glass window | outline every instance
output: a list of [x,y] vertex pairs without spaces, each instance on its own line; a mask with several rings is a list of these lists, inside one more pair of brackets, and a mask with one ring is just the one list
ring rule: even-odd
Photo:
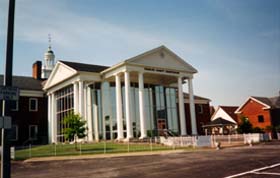
[[38,126],[36,125],[30,125],[29,128],[29,139],[32,140],[37,140],[38,130]]
[[11,140],[13,141],[17,141],[18,139],[18,126],[16,125],[12,125],[11,132]]
[[29,101],[29,111],[37,111],[38,109],[38,99],[36,98],[30,98]]
[[200,114],[204,113],[203,112],[203,105],[201,104],[200,103],[197,107],[199,115]]
[[18,111],[18,101],[16,101],[12,100],[11,103],[10,107],[11,105],[11,111]]
[[264,118],[263,115],[259,115],[258,118],[258,122],[263,123],[264,122]]

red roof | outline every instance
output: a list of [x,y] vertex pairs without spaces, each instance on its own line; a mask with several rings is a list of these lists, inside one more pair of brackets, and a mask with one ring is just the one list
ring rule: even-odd
[[220,106],[220,108],[224,110],[229,116],[237,122],[237,116],[234,112],[239,108],[236,106]]

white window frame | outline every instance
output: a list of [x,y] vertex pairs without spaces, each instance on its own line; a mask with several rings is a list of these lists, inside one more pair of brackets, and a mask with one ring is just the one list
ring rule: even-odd
[[[38,111],[38,99],[36,98],[29,98],[29,111],[35,112]],[[35,105],[35,109],[32,109],[31,106],[31,102],[32,100],[36,101]]]
[[18,111],[19,109],[19,101],[17,100],[13,102],[16,102],[16,108],[15,109],[11,108],[11,111]]
[[12,125],[12,127],[16,127],[16,138],[15,139],[13,138],[9,139],[12,141],[17,141],[18,139],[18,125]]
[[[38,138],[38,125],[29,125],[29,140],[37,140]],[[31,128],[34,127],[35,127],[36,137],[34,138],[31,137]]]

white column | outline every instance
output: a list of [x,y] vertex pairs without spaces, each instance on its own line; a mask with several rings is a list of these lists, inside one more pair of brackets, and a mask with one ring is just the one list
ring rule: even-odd
[[126,125],[127,135],[127,139],[133,138],[132,130],[131,115],[131,110],[130,93],[130,79],[129,72],[127,71],[125,71],[125,98],[126,104],[125,102],[126,106],[125,105],[126,109]]
[[197,135],[197,129],[196,118],[195,111],[194,98],[193,91],[192,78],[189,78],[188,81],[189,94],[190,106],[190,111],[191,123],[192,133],[193,135]]
[[95,92],[95,90],[93,90],[92,93],[92,97],[93,111],[94,115],[93,113],[94,121],[94,129],[95,141],[97,141],[98,143],[99,139],[99,135],[98,124],[98,111],[97,100]]
[[118,134],[117,138],[118,140],[122,140],[124,138],[123,133],[123,117],[122,106],[121,83],[120,74],[118,74],[115,76],[116,90],[116,109],[117,125],[117,136]]
[[144,86],[143,73],[141,72],[139,72],[138,77],[139,93],[139,104],[140,120],[140,130],[141,134],[140,138],[142,139],[146,137],[147,137],[146,132],[147,132],[146,129],[146,122],[145,113],[145,109],[144,102],[145,104],[144,95]]
[[87,119],[88,133],[88,141],[92,142],[93,140],[93,133],[92,118],[92,104],[91,89],[89,85],[86,87],[86,91],[87,105],[86,103],[87,113],[86,111],[87,115]]
[[83,81],[79,81],[79,108],[78,106],[79,110],[79,113],[81,117],[84,117],[84,84],[83,86],[84,82]]
[[184,101],[182,81],[182,77],[178,77],[178,93],[179,105],[179,109],[180,123],[181,131],[181,135],[187,135],[186,130],[186,123],[185,112]]
[[74,99],[74,112],[76,115],[79,111],[78,112],[79,100],[78,93],[79,89],[78,86],[78,82],[74,82],[73,85]]
[[48,140],[49,144],[52,143],[52,128],[53,130],[52,125],[52,98],[50,93],[48,93]]
[[56,109],[56,101],[55,94],[53,93],[51,94],[52,106],[52,143],[57,143],[57,128],[58,128],[57,124]]

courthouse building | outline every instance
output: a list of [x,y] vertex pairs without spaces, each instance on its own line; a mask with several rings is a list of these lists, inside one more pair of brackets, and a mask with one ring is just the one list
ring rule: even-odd
[[[58,61],[52,70],[43,88],[48,97],[48,124],[49,142],[55,142],[64,141],[62,131],[66,126],[63,122],[63,118],[71,111],[80,114],[87,122],[87,141],[92,141],[102,139],[111,139],[126,140],[134,138],[144,138],[156,135],[161,134],[160,130],[167,129],[179,135],[186,135],[190,133],[194,135],[198,135],[193,90],[193,77],[197,70],[163,45],[149,51],[119,63],[110,67],[104,66],[63,61]],[[190,128],[186,122],[186,116],[184,102],[183,83],[188,85],[188,95],[190,119]]]

